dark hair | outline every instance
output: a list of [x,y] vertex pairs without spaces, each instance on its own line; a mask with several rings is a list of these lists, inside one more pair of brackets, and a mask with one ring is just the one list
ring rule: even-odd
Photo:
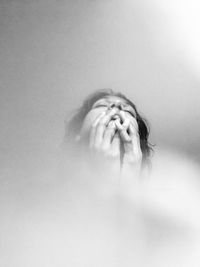
[[84,101],[82,105],[71,117],[71,118],[66,120],[65,123],[66,128],[65,131],[65,142],[69,142],[72,143],[75,139],[76,136],[79,135],[82,125],[83,122],[85,117],[91,109],[94,103],[100,99],[105,97],[108,96],[115,96],[119,97],[123,99],[135,110],[136,114],[136,118],[138,125],[139,135],[140,139],[140,143],[142,154],[142,162],[145,163],[150,163],[150,160],[149,160],[152,149],[151,145],[148,141],[149,135],[150,130],[147,122],[139,113],[134,103],[131,101],[124,95],[120,93],[116,92],[115,92],[111,89],[100,89],[89,95]]

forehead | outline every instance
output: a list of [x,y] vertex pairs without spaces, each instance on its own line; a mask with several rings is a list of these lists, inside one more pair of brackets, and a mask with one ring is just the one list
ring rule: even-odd
[[128,103],[124,98],[117,96],[108,95],[104,97],[98,100],[98,101],[103,100],[109,103],[116,102],[120,102],[125,104],[129,104]]
[[108,101],[121,101],[125,102],[127,101],[123,98],[118,96],[111,95],[109,95],[105,97]]

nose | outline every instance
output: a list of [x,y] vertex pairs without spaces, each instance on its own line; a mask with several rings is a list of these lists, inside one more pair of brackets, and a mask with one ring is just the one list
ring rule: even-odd
[[122,103],[119,101],[115,101],[117,102],[113,102],[110,104],[110,108],[116,108],[120,110],[122,110]]

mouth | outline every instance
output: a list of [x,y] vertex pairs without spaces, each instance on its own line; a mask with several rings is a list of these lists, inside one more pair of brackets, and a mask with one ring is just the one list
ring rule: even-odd
[[120,119],[120,116],[117,114],[115,114],[112,118],[113,120]]
[[122,121],[121,117],[117,114],[116,114],[110,119],[114,121],[117,120],[119,120],[121,124],[122,122]]

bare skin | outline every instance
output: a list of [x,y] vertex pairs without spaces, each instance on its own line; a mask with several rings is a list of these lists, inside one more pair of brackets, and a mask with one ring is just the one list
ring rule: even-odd
[[[114,163],[115,169],[119,169],[120,163],[120,146],[123,146],[124,153],[123,160],[122,171],[127,177],[132,175],[136,172],[138,177],[141,168],[142,154],[140,146],[140,141],[138,131],[138,125],[136,120],[134,116],[134,110],[125,103],[123,99],[116,97],[109,96],[111,98],[104,100],[98,100],[93,109],[89,113],[84,123],[81,131],[81,135],[84,135],[87,131],[89,134],[89,143],[90,151],[94,154],[99,156],[98,158],[106,159],[107,162]],[[106,101],[109,101],[108,105]]]

